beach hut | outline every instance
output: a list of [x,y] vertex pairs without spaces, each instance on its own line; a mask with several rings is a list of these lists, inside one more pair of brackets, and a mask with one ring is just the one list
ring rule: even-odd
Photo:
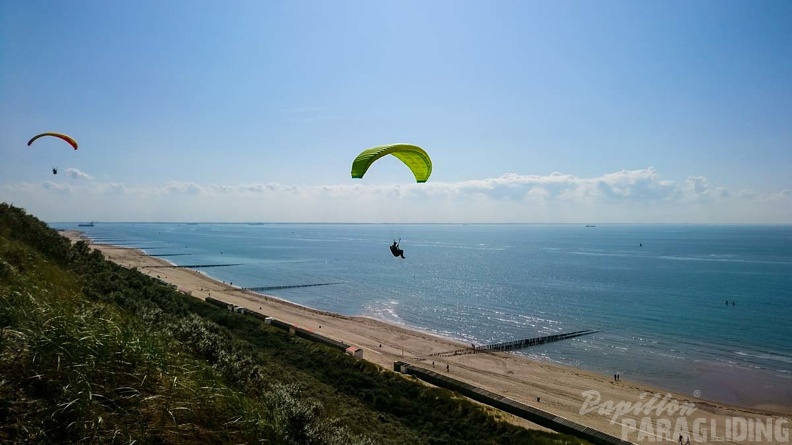
[[264,319],[264,323],[271,326],[273,319],[272,317],[265,317]]
[[346,353],[356,358],[363,358],[363,351],[361,348],[354,346],[350,346],[345,349]]

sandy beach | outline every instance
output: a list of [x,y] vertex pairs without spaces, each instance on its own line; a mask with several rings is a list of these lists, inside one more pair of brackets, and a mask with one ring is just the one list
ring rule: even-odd
[[[280,299],[242,290],[212,279],[197,271],[174,267],[166,261],[145,255],[141,250],[105,245],[92,245],[109,259],[124,267],[135,268],[146,274],[172,284],[182,291],[202,300],[209,296],[303,327],[363,349],[365,359],[392,370],[394,361],[400,360],[448,374],[453,377],[631,442],[642,444],[676,442],[680,433],[692,443],[790,443],[788,419],[792,414],[792,407],[768,405],[743,407],[708,401],[693,394],[679,394],[626,380],[615,382],[613,376],[605,376],[579,369],[538,361],[507,353],[481,353],[447,357],[429,357],[430,354],[450,351],[470,346],[448,339],[364,317],[346,316],[315,310],[290,303]],[[63,235],[74,241],[83,239],[79,231],[63,231]],[[512,421],[530,428],[544,429],[509,415],[503,415]],[[620,414],[609,408],[622,407]]]

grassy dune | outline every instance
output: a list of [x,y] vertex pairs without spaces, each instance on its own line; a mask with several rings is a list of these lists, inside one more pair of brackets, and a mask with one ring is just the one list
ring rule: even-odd
[[267,326],[253,318],[224,311],[162,285],[135,270],[122,269],[82,243],[73,246],[44,223],[14,207],[0,203],[0,443],[238,443],[323,444],[579,444],[581,440],[568,436],[526,430],[500,420],[498,414],[443,389],[431,388],[377,366]]

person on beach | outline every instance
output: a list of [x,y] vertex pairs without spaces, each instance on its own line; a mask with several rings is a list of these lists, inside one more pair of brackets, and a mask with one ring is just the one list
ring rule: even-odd
[[390,247],[391,253],[392,251],[393,256],[398,257],[400,256],[403,260],[405,258],[403,254],[403,250],[401,249],[400,248],[398,243],[394,240],[393,244]]

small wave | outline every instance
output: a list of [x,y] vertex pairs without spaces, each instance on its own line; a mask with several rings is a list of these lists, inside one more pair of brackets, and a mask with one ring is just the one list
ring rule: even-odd
[[441,245],[437,243],[417,243],[409,245],[412,247],[427,247],[447,249],[477,250],[486,251],[503,251],[508,250],[508,247],[481,247],[485,245],[470,246],[456,245]]
[[692,257],[670,256],[659,256],[654,258],[677,261],[691,261],[714,262],[739,263],[752,264],[764,264],[787,265],[792,265],[792,262],[782,261],[757,260],[718,257],[714,258],[710,257]]
[[788,364],[792,364],[792,356],[783,355],[779,354],[765,353],[750,353],[743,351],[733,351],[734,354],[744,357],[748,357],[756,359],[771,361],[780,362]]
[[786,261],[759,260],[755,260],[740,258],[736,258],[723,255],[712,255],[703,257],[691,256],[684,256],[664,255],[656,256],[638,255],[630,253],[610,253],[598,252],[572,251],[571,254],[589,256],[616,257],[638,258],[649,259],[657,259],[675,261],[690,261],[715,262],[755,264],[792,265],[792,262]]
[[401,317],[397,311],[396,306],[398,306],[399,302],[395,300],[390,300],[387,302],[383,302],[377,306],[376,303],[364,308],[364,316],[366,316],[383,321],[395,323],[399,324],[403,324]]

